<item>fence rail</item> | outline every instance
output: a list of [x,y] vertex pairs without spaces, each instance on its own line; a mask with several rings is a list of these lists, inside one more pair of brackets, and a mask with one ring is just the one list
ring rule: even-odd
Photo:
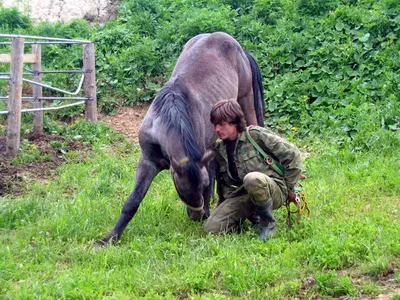
[[[76,44],[74,43],[83,44],[89,44],[93,43],[91,41],[83,40],[66,39],[62,38],[47,37],[37,36],[24,35],[6,34],[0,34],[0,37],[9,38],[21,38],[28,39],[39,40],[38,42],[30,42],[33,43],[44,43],[40,41],[41,40],[45,40],[43,41],[49,43],[53,43],[62,42],[68,44]],[[8,44],[12,44],[12,42],[3,42]]]
[[[46,101],[55,100],[64,100],[68,101],[69,100],[92,100],[91,98],[83,97],[65,97],[49,96],[35,97],[30,96],[26,97],[22,97],[22,101],[25,102],[31,102],[35,100],[48,100]],[[0,96],[0,101],[8,101],[9,97],[7,96]]]
[[[10,72],[0,72],[0,79],[9,80],[10,91],[8,96],[0,96],[0,100],[7,100],[8,107],[8,111],[0,111],[0,114],[8,114],[7,121],[8,125],[7,138],[7,153],[12,156],[17,156],[20,142],[21,120],[21,112],[33,112],[34,117],[33,122],[33,130],[34,134],[43,134],[43,111],[56,110],[72,106],[85,104],[85,117],[87,121],[97,122],[97,105],[96,90],[95,67],[94,45],[91,41],[81,40],[74,40],[58,38],[23,35],[0,34],[0,39],[11,39],[11,42],[0,42],[0,45],[11,45],[11,54],[0,54],[0,63],[5,62],[10,63]],[[84,46],[82,55],[83,65],[83,70],[55,70],[43,71],[41,64],[41,45],[47,44],[80,44]],[[71,92],[42,83],[42,74],[50,74],[53,73],[78,73],[82,75],[77,88],[74,92]],[[56,107],[43,107],[41,100],[65,100],[80,101]],[[72,95],[67,97],[43,97],[42,92],[42,88],[50,89],[65,94]],[[24,82],[31,84],[33,93],[32,97],[22,97],[22,83]],[[23,100],[32,102],[32,108],[21,109]],[[32,45],[32,53],[28,54],[24,53],[24,45]],[[70,97],[78,95],[83,85],[84,97]],[[32,70],[24,68],[24,63],[28,63],[32,64]],[[23,78],[23,75],[33,76],[32,80]],[[25,41],[25,39],[30,40],[34,41]]]
[[[39,108],[25,109],[21,109],[21,112],[32,112],[47,111],[63,109],[64,108],[73,106],[85,104],[85,101],[80,101],[82,102],[78,102],[55,107],[49,107],[43,108],[45,107]],[[6,111],[0,111],[0,115],[3,114],[7,114],[10,112]]]

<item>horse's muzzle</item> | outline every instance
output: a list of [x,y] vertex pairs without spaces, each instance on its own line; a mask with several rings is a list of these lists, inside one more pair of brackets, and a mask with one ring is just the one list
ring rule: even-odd
[[188,216],[189,214],[190,219],[196,222],[202,221],[205,214],[205,211],[203,209],[200,211],[195,211],[191,210],[188,206],[187,210]]
[[191,220],[196,221],[202,221],[205,214],[204,207],[203,203],[200,207],[194,207],[188,204],[183,200],[182,201],[187,207],[187,213]]

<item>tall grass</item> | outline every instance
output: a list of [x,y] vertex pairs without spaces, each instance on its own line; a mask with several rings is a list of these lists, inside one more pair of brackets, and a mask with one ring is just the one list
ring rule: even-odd
[[257,232],[246,223],[241,234],[213,236],[204,232],[200,223],[191,222],[186,215],[184,204],[179,201],[168,172],[164,171],[157,176],[134,218],[117,245],[99,249],[91,246],[94,240],[100,238],[114,225],[124,202],[134,186],[135,167],[139,156],[139,149],[125,144],[103,145],[97,141],[93,154],[85,162],[66,164],[58,169],[58,177],[47,184],[36,183],[21,197],[6,196],[0,199],[0,293],[4,299],[58,298],[121,299],[201,299],[252,299],[306,297],[317,294],[327,297],[374,295],[386,290],[376,279],[389,272],[395,272],[394,277],[399,283],[400,247],[399,196],[400,192],[399,151],[358,153],[345,148],[319,146],[305,161],[308,177],[305,186],[312,215],[288,232],[285,224],[286,212],[284,207],[277,211],[279,234],[267,243],[257,240]]

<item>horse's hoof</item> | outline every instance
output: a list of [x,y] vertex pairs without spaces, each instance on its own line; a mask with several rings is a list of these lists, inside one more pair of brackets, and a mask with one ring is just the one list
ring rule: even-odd
[[108,245],[108,242],[104,240],[96,240],[93,244],[94,247],[104,247]]
[[119,235],[113,232],[111,232],[107,234],[103,239],[95,241],[94,245],[97,247],[103,247],[108,246],[108,245],[117,243],[119,239]]

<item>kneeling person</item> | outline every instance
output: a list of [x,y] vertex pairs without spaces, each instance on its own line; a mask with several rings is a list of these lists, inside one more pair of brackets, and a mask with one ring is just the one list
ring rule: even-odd
[[[214,126],[214,130],[222,141],[217,144],[216,151],[216,173],[218,201],[217,206],[204,225],[205,229],[212,233],[226,233],[232,231],[242,222],[256,213],[260,217],[259,226],[261,228],[260,239],[265,240],[272,236],[276,231],[273,209],[277,209],[286,203],[287,199],[294,196],[293,189],[302,172],[302,162],[298,148],[275,134],[268,129],[257,126],[251,126],[249,132],[251,137],[271,158],[267,163],[263,157],[255,148],[246,135],[246,126],[243,113],[240,106],[236,101],[222,100],[214,105],[210,114],[210,119]],[[270,163],[273,159],[284,170],[280,171]]]

